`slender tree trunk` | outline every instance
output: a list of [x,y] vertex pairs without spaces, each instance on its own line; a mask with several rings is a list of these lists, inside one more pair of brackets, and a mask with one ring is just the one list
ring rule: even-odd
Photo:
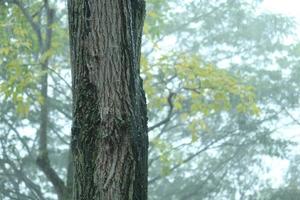
[[[52,166],[50,162],[48,147],[48,125],[49,121],[48,100],[48,77],[49,57],[41,63],[41,68],[45,73],[41,78],[41,94],[44,100],[41,106],[40,120],[39,137],[39,150],[36,162],[38,166],[53,186],[59,200],[69,200],[69,194],[70,188],[67,188],[63,180],[59,176],[55,170]],[[21,1],[15,1],[15,2],[23,12],[31,24],[37,35],[39,43],[38,42],[41,55],[45,54],[49,50],[51,49],[53,28],[52,26],[54,22],[55,13],[54,9],[50,8],[48,0],[44,0],[44,7],[46,14],[46,20],[45,35],[44,40],[42,33],[40,25],[36,24],[28,13]]]
[[147,200],[147,151],[148,147],[146,103],[139,72],[139,66],[142,30],[145,11],[145,4],[143,0],[68,0],[72,71],[73,111],[72,139],[71,143],[74,162],[74,185],[73,200]]

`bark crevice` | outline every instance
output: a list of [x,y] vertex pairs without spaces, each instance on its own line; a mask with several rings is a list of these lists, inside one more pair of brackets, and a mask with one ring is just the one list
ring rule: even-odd
[[68,0],[70,36],[72,72],[73,111],[72,148],[74,163],[74,200],[92,199],[99,200],[147,200],[147,151],[148,147],[146,101],[139,72],[140,47],[145,8],[144,1],[134,0],[87,0],[83,1],[75,0]]

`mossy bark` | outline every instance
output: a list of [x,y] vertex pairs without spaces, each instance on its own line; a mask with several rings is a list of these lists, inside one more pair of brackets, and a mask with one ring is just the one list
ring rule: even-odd
[[71,145],[74,163],[74,183],[73,200],[147,200],[147,151],[148,147],[146,101],[139,72],[139,66],[142,30],[145,12],[145,4],[143,0],[68,0],[69,22],[71,52],[73,103],[73,117]]

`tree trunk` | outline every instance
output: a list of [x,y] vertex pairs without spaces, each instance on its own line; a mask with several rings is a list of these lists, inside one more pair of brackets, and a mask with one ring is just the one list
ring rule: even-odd
[[147,153],[148,147],[146,102],[139,73],[139,66],[142,30],[145,11],[145,4],[143,0],[68,0],[72,72],[73,110],[72,139],[71,143],[74,162],[74,185],[73,200],[147,200]]

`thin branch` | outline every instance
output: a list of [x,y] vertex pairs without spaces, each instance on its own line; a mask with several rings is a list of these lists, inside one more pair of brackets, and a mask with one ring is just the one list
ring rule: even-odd
[[[60,79],[65,83],[68,88],[68,89],[72,89],[70,84],[68,83],[66,79],[65,79],[54,69],[48,66],[46,66],[48,70],[50,70],[52,72]],[[30,64],[22,64],[22,66],[30,66],[34,65],[35,66],[37,65],[41,65],[41,63],[32,63]]]
[[171,119],[174,106],[173,107],[173,102],[172,98],[176,94],[171,92],[168,97],[167,99],[169,107],[169,110],[166,118],[165,119],[150,127],[148,129],[149,132],[155,129],[156,128],[157,128],[164,124],[168,123]]
[[[35,23],[32,17],[28,11],[25,7],[23,3],[19,0],[11,0],[12,4],[13,3],[19,7],[23,14],[26,18],[30,24],[36,34],[38,38],[39,47],[42,49],[43,49],[43,45],[42,34],[40,28],[37,23]],[[6,1],[9,3],[11,1]]]
[[[214,188],[218,188],[218,186],[224,179],[226,175],[229,171],[229,170],[232,166],[233,163],[230,164],[230,162],[234,160],[238,154],[239,152],[239,148],[237,148],[233,155],[230,157],[219,163],[218,164],[206,178],[202,183],[202,184],[200,185],[205,186],[210,179],[215,176],[215,174],[219,171],[223,169],[225,169],[225,170],[222,174],[220,178],[218,178],[218,180],[217,185],[214,185],[214,187],[210,189],[210,190],[206,192],[209,193],[214,192],[212,191],[216,189]],[[197,195],[202,187],[198,188],[193,192],[186,195],[181,198],[183,200],[189,199],[194,196]],[[243,148],[242,146],[241,148]]]
[[300,121],[295,118],[286,108],[283,108],[284,110],[291,119],[298,125],[300,125]]
[[57,72],[53,69],[49,67],[46,68],[48,69],[58,76],[66,85],[68,88],[69,89],[71,90],[72,88],[70,84]]
[[[55,102],[56,103],[62,103],[60,102],[56,99],[52,98],[48,98],[50,99],[50,106],[51,106],[56,110],[63,115],[69,120],[73,119],[72,118],[72,114],[71,116],[70,111],[64,109],[69,106],[66,104],[62,104],[62,106],[56,106]],[[57,88],[50,86],[51,87],[55,90],[57,90],[59,93],[59,89],[58,91]]]
[[[2,154],[3,158],[1,161],[6,163],[9,164],[9,165],[16,175],[19,178],[24,182],[28,189],[32,191],[33,193],[37,198],[38,199],[44,200],[46,198],[44,198],[40,188],[40,186],[35,183],[29,178],[28,178],[22,170],[18,168],[14,162],[10,160],[8,156],[4,147],[4,144],[2,144],[2,149],[3,153]],[[3,143],[3,141],[0,142]]]
[[[188,162],[197,156],[211,147],[216,141],[215,141],[211,143],[206,146],[197,152],[189,156],[180,163],[173,166],[170,170],[171,172],[178,168],[184,164]],[[156,181],[164,177],[161,175],[157,175],[157,176],[151,179],[148,183],[149,185],[154,183]]]
[[14,133],[15,131],[15,133],[17,137],[21,142],[22,144],[25,148],[29,155],[31,154],[31,152],[29,146],[28,146],[26,141],[22,138],[19,132],[13,125],[14,124],[11,124],[8,120],[3,117],[2,119],[9,127]]
[[[170,170],[171,172],[182,166],[182,165],[187,163],[200,154],[204,152],[209,149],[213,148],[213,145],[219,142],[224,139],[225,139],[229,136],[235,132],[235,130],[234,130],[227,132],[227,133],[219,138],[216,139],[212,141],[204,147],[198,151],[193,154],[189,156],[180,163],[177,164],[173,166]],[[161,175],[158,175],[147,182],[150,184],[152,184],[156,181],[164,177]]]
[[57,130],[54,129],[52,130],[53,132],[58,138],[61,142],[67,145],[71,144],[69,143],[71,142],[65,141],[67,140],[62,137],[64,136],[61,136]]

